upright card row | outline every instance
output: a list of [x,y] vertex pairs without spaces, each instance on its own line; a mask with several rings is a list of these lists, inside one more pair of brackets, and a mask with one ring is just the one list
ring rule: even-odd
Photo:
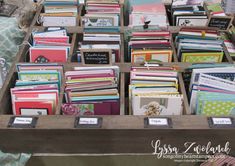
[[[201,63],[214,63],[227,62],[229,61],[225,55],[225,49],[224,45],[228,42],[224,34],[217,31],[217,30],[205,28],[181,28],[179,32],[171,34],[168,30],[155,30],[133,31],[129,34],[125,33],[124,38],[129,42],[124,42],[122,34],[114,33],[89,33],[77,34],[78,41],[76,40],[71,41],[71,36],[64,28],[56,29],[49,28],[43,32],[33,32],[32,37],[33,41],[29,49],[29,62],[35,63],[76,62],[90,65],[94,64],[107,65],[117,62],[124,62],[124,60],[133,64],[137,64],[147,62],[178,62]],[[127,49],[124,50],[124,43],[127,43]]]
[[[185,115],[185,104],[187,97],[183,89],[185,88],[183,83],[180,79],[179,66],[132,67],[130,71],[130,80],[120,80],[120,69],[118,66],[98,67],[72,67],[66,66],[65,71],[62,65],[54,64],[17,64],[17,68],[18,78],[16,79],[15,86],[11,88],[12,108],[13,115],[51,115],[55,114],[74,115],[120,115],[120,103],[121,97],[128,96],[129,102],[129,107],[128,114],[153,116],[164,115]],[[203,64],[190,67],[191,71],[189,76],[190,86],[187,88],[190,101],[190,114],[199,114],[210,116],[217,115],[221,116],[234,115],[235,105],[234,94],[235,66],[232,64],[210,65],[212,64]],[[129,90],[120,89],[120,85],[129,84]],[[187,77],[184,77],[187,84]]]

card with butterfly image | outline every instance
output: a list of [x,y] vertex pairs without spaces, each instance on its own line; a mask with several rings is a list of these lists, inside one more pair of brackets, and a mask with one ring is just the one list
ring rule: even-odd
[[66,62],[69,54],[70,47],[64,46],[35,46],[30,48],[29,54],[30,62],[35,63],[45,63],[62,62]]
[[15,101],[14,106],[15,106],[14,111],[15,111],[15,115],[47,115],[53,115],[55,110],[52,109],[55,109],[55,106],[54,106],[52,101]]
[[151,116],[170,115],[182,115],[183,106],[183,99],[182,95],[155,95],[151,96],[147,95],[134,95],[132,99],[132,107],[133,115],[140,115]]
[[176,26],[206,26],[208,19],[206,15],[190,15],[192,16],[188,15],[179,15],[177,16],[176,17]]
[[82,17],[81,21],[81,25],[86,28],[87,27],[106,27],[119,26],[119,15],[113,14],[108,14],[104,15],[98,14],[86,14],[86,15]]

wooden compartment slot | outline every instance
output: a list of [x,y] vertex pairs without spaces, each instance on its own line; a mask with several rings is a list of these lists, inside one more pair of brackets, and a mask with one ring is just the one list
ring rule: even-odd
[[[41,21],[40,14],[43,13],[44,13],[45,9],[44,11],[44,7],[45,6],[41,5],[37,8],[37,10],[36,14],[34,18],[36,19],[36,22],[34,22],[33,26],[43,26]],[[84,6],[81,4],[77,6],[78,12],[76,18],[76,24],[75,28],[76,27],[80,26],[80,22],[81,16],[82,15]],[[67,28],[74,27],[72,26],[67,26]]]
[[[172,32],[172,43],[174,44],[172,44],[174,51],[175,58],[177,59],[177,62],[186,63],[188,62],[182,62],[178,59],[177,54],[177,49],[175,43],[175,38],[180,30],[180,28],[178,29],[173,29],[174,32]],[[223,47],[224,55],[222,61],[222,62],[227,63],[233,63],[232,57],[230,56],[227,50],[225,45],[223,43]],[[214,29],[218,29],[216,28],[211,28]],[[203,27],[204,28],[206,29],[207,28]],[[201,28],[202,28],[202,27],[198,27]],[[195,26],[194,28],[196,28]]]
[[39,117],[37,125],[35,129],[10,129],[6,127],[11,116],[4,115],[0,117],[0,134],[5,136],[0,138],[0,148],[5,152],[12,152],[17,153],[17,152],[40,153],[67,153],[90,154],[101,154],[108,153],[125,154],[130,153],[134,154],[138,153],[147,154],[151,154],[155,151],[151,145],[151,141],[160,140],[162,144],[172,144],[170,146],[183,147],[185,142],[192,141],[200,145],[207,145],[208,142],[213,141],[213,144],[218,145],[218,144],[225,145],[226,142],[229,142],[232,148],[235,144],[235,138],[234,129],[210,129],[208,125],[207,118],[203,116],[177,116],[168,116],[172,119],[173,129],[148,129],[144,128],[144,116],[102,116],[103,122],[101,129],[74,129],[74,123],[75,117],[71,116],[49,116]]
[[[23,43],[23,45],[19,52],[17,56],[16,62],[21,62],[26,63],[24,62],[31,63],[29,62],[30,60],[30,48],[33,43],[33,39],[31,33],[29,34],[27,34],[25,39]],[[67,60],[67,62],[70,62],[73,54],[75,50],[74,51],[75,47],[75,44],[77,40],[77,36],[76,34],[68,33],[70,39],[69,43],[71,44]],[[35,27],[37,28],[32,29],[33,31],[38,32],[42,32],[47,28],[45,27],[39,28]]]

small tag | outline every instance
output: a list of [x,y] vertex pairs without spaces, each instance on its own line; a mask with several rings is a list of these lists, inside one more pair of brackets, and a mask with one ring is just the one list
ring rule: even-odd
[[233,118],[229,117],[210,117],[209,116],[208,121],[210,128],[235,128],[235,124]]
[[75,120],[75,128],[101,128],[102,124],[102,118],[100,117],[77,117]]
[[149,120],[149,125],[154,125],[163,126],[166,125],[164,126],[168,125],[168,121],[167,118],[151,118],[147,119]]
[[212,118],[213,122],[213,124],[218,125],[232,125],[232,122],[231,118]]
[[152,63],[145,62],[144,66],[147,67],[156,67],[161,66],[159,64],[155,63],[156,64]]
[[204,31],[203,30],[201,34],[204,39],[206,36],[206,32]]
[[36,117],[11,117],[8,124],[8,127],[17,128],[35,128],[36,126],[36,125],[38,118]]
[[48,31],[61,30],[65,28],[61,27],[48,27],[47,30]]
[[18,124],[23,124],[27,125],[32,123],[33,119],[34,118],[27,118],[15,117],[13,124],[17,125]]
[[172,122],[171,118],[161,117],[149,117],[144,119],[145,128],[172,128]]
[[91,125],[97,125],[98,123],[98,118],[80,118],[79,123],[81,125],[86,125],[84,124]]

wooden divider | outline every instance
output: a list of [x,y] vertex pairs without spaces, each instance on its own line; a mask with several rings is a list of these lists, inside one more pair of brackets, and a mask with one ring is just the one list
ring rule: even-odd
[[227,141],[230,147],[235,147],[235,134],[234,129],[210,129],[208,126],[207,118],[203,116],[177,116],[169,116],[172,118],[173,128],[169,129],[150,129],[144,128],[144,116],[102,116],[103,120],[102,128],[98,129],[74,129],[74,123],[75,117],[71,116],[47,116],[39,117],[37,127],[34,129],[10,129],[6,127],[11,116],[4,115],[6,116],[0,116],[0,141],[0,149],[6,152],[48,153],[72,153],[93,154],[116,153],[114,154],[137,153],[153,154],[154,149],[151,145],[151,141],[161,140],[161,145],[165,144],[182,148],[185,142],[194,142],[198,145],[206,145],[211,141],[213,146],[219,145],[224,146]]
[[72,38],[71,45],[69,53],[68,62],[72,62],[73,57],[77,50],[78,36],[78,34],[72,34]]

